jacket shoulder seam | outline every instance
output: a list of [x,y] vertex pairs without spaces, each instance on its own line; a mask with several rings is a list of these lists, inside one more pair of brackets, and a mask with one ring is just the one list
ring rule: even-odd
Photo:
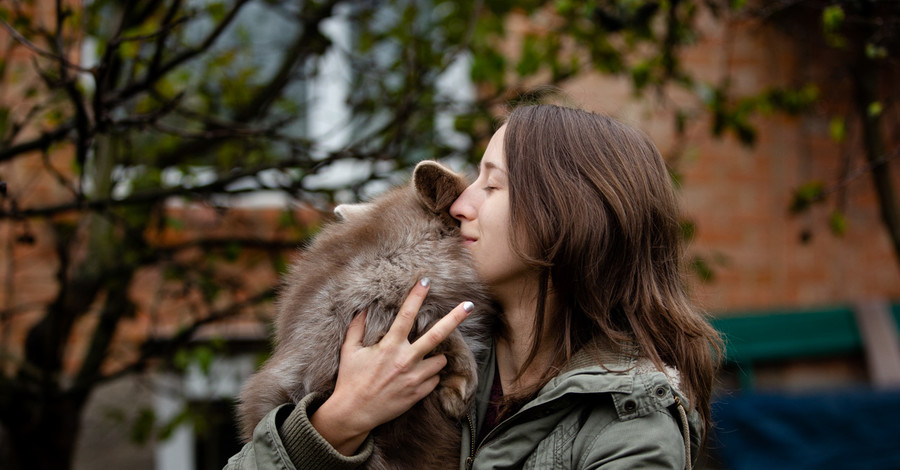
[[587,449],[582,455],[578,464],[578,468],[585,468],[586,460],[591,453],[590,450],[594,449],[598,440],[605,430],[618,421],[614,419],[609,422],[602,427],[598,430],[596,432],[590,443],[587,447]]
[[295,468],[284,448],[278,444],[280,440],[276,428],[273,436],[273,426],[267,426],[266,432],[266,436],[268,440],[273,443],[272,447],[275,451],[281,466],[281,470],[295,470]]
[[590,443],[579,459],[577,468],[582,469],[586,468],[587,462],[587,458],[593,453],[591,452],[596,446],[598,441],[607,429],[618,423],[624,423],[644,417],[648,417],[656,413],[664,415],[676,425],[676,429],[678,432],[679,439],[683,439],[680,430],[680,426],[673,415],[666,408],[662,408],[643,415],[627,419],[613,419],[598,430],[597,430]]

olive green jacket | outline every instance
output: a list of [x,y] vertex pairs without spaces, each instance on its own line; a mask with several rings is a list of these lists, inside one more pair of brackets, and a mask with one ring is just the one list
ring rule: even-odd
[[[645,362],[626,357],[583,351],[576,355],[568,366],[539,392],[538,396],[513,415],[499,424],[477,446],[473,437],[487,411],[491,387],[496,369],[493,354],[482,365],[475,405],[462,426],[463,441],[459,469],[619,469],[650,468],[685,469],[686,454],[685,441],[690,442],[690,455],[695,457],[700,443],[700,423],[696,412],[683,414],[685,399],[671,384],[677,381],[677,372],[670,370],[671,379]],[[355,468],[367,459],[374,447],[369,437],[356,455],[348,458],[337,453],[310,425],[308,417],[326,397],[320,394],[311,394],[295,406],[285,405],[268,414],[257,427],[252,440],[227,463],[226,470],[333,469]],[[457,464],[448,462],[448,469]]]
[[[486,414],[490,385],[480,385],[474,413],[470,413],[468,425],[463,427],[463,442],[460,469],[619,469],[652,468],[679,469],[686,468],[686,441],[691,443],[690,456],[696,456],[701,442],[701,425],[697,412],[683,414],[678,408],[687,401],[672,385],[667,375],[656,370],[648,361],[597,352],[583,351],[575,355],[569,365],[545,386],[535,398],[485,436],[477,446],[472,437]],[[480,371],[479,384],[493,384],[495,370],[493,356]],[[678,374],[673,368],[670,373],[676,383]]]

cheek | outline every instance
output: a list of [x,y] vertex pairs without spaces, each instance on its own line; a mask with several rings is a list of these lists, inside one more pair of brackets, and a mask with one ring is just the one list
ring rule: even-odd
[[482,216],[483,223],[489,224],[491,231],[500,234],[506,234],[509,229],[509,214],[508,205],[503,201],[490,201],[482,206],[480,215]]

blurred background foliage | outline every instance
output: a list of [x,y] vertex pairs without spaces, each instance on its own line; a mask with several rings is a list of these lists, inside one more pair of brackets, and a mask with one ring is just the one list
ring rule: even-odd
[[[84,403],[98,384],[161,366],[184,370],[192,362],[207,366],[223,346],[191,344],[201,328],[269,305],[275,285],[251,286],[243,273],[248,265],[266,265],[276,274],[284,269],[289,251],[313,234],[319,217],[300,217],[301,210],[326,211],[333,202],[365,198],[403,179],[404,172],[421,159],[438,157],[461,168],[478,161],[499,114],[516,102],[540,99],[546,90],[588,71],[629,79],[635,94],[671,106],[677,133],[701,122],[714,136],[732,136],[749,147],[755,143],[754,116],[776,113],[832,112],[831,135],[839,143],[858,119],[866,130],[865,151],[892,239],[900,247],[898,211],[886,164],[899,153],[885,142],[883,111],[897,100],[876,83],[885,71],[896,69],[900,8],[896,2],[870,0],[765,2],[733,0],[455,1],[419,0],[233,0],[56,1],[14,0],[0,4],[0,177],[5,183],[0,201],[0,225],[9,234],[7,256],[18,246],[52,245],[52,269],[40,283],[57,286],[50,297],[34,306],[11,301],[17,287],[9,274],[0,325],[5,331],[0,348],[0,418],[8,443],[2,468],[69,469]],[[782,26],[815,45],[853,85],[854,98],[849,108],[822,106],[836,85],[829,79],[787,84],[750,96],[735,95],[728,76],[716,84],[700,81],[681,65],[679,50],[698,41],[696,23],[701,12]],[[127,356],[114,346],[120,326],[136,316],[135,284],[146,269],[158,269],[179,287],[166,294],[188,300],[186,309],[174,313],[178,326],[163,338],[148,338]],[[186,208],[203,207],[223,217],[261,194],[280,204],[276,235],[234,233],[175,235],[191,223]],[[838,197],[850,174],[835,182],[814,181],[797,188],[789,211],[799,214],[817,204],[834,204],[831,229],[838,234],[847,228]],[[155,431],[163,438],[190,413],[162,423],[148,411],[137,415],[132,436],[142,442]],[[89,315],[93,326],[79,329],[83,346],[77,360],[70,360],[73,331]],[[698,257],[689,263],[702,280],[716,275],[710,261]],[[346,81],[337,104],[321,94],[332,82]],[[18,339],[9,332],[25,311],[33,318]],[[676,88],[696,99],[678,106],[666,98]],[[527,18],[529,27],[510,31],[510,17]],[[691,221],[684,222],[686,239],[696,231]],[[13,256],[3,262],[14,273]]]

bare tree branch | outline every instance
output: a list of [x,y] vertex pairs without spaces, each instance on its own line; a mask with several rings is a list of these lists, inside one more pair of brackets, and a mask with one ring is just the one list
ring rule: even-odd
[[38,137],[29,141],[14,145],[10,147],[0,150],[0,162],[10,160],[22,154],[33,151],[39,150],[43,151],[48,149],[52,145],[65,139],[75,127],[73,122],[68,122],[63,124],[51,131],[43,133]]
[[303,167],[314,164],[305,174],[311,174],[337,160],[346,158],[369,159],[378,154],[370,153],[356,153],[350,150],[334,152],[320,160],[314,160],[308,157],[281,160],[273,163],[266,163],[243,169],[236,169],[210,183],[194,187],[175,187],[137,193],[124,198],[84,199],[46,207],[0,210],[0,218],[21,219],[50,216],[73,211],[105,211],[111,208],[160,202],[170,197],[215,194],[238,194],[255,190],[228,190],[227,186],[242,178],[251,177],[265,170],[282,170],[294,167]]
[[250,0],[238,0],[222,21],[217,24],[215,29],[197,46],[184,51],[167,62],[162,64],[155,70],[149,70],[142,79],[127,85],[122,89],[106,99],[109,103],[119,103],[123,102],[139,93],[144,91],[170,71],[188,61],[193,59],[210,48],[234,20],[241,9]]
[[177,333],[164,341],[151,342],[145,343],[140,355],[136,360],[114,372],[104,375],[84,376],[70,388],[66,393],[82,393],[89,390],[93,387],[146,369],[150,361],[154,359],[170,357],[180,348],[188,344],[194,339],[194,335],[203,327],[210,324],[222,321],[237,315],[245,309],[273,299],[275,293],[274,289],[267,289],[242,302],[234,303],[222,309],[212,312],[208,315],[183,328]]
[[[59,64],[59,72],[64,89],[75,111],[75,128],[77,136],[75,140],[76,160],[80,167],[84,167],[87,160],[87,156],[93,137],[94,126],[88,113],[81,90],[77,87],[75,78],[70,77],[67,65],[65,46],[63,42],[63,28],[64,20],[71,12],[64,7],[61,0],[56,1],[57,20],[55,36],[55,46]],[[83,180],[79,187],[84,187]]]
[[36,45],[18,32],[14,28],[1,18],[0,19],[0,26],[7,30],[14,39],[36,54],[59,62],[65,67],[69,69],[84,73],[91,73],[91,70],[82,67],[76,64],[69,62],[65,57],[60,54],[47,51]]
[[230,237],[226,238],[208,238],[198,239],[178,244],[164,245],[157,246],[161,253],[174,253],[195,248],[201,248],[205,250],[213,250],[237,245],[243,248],[262,250],[273,252],[278,252],[295,249],[301,244],[309,239],[307,237],[291,240],[269,240],[257,238],[241,237]]

